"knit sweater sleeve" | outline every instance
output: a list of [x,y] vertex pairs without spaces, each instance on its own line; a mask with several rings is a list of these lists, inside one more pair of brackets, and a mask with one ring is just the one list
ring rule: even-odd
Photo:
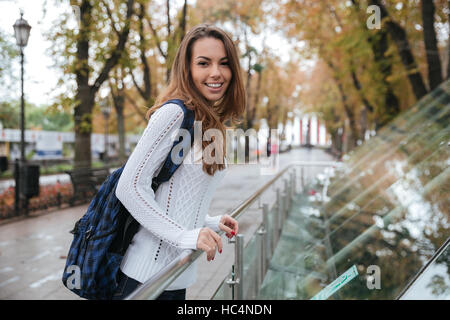
[[214,216],[206,215],[205,219],[204,226],[207,227],[211,228],[213,231],[218,232],[220,231],[219,224],[222,217],[222,215]]
[[116,196],[135,219],[145,228],[159,238],[180,249],[195,249],[200,228],[192,230],[187,230],[181,225],[166,215],[164,211],[156,201],[154,192],[151,187],[152,179],[162,165],[169,153],[183,120],[183,110],[176,104],[166,104],[157,110],[151,117],[143,134],[127,162],[118,183],[116,190]]

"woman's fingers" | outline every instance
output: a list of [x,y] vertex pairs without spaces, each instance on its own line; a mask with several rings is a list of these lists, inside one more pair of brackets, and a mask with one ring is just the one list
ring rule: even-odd
[[217,233],[211,230],[211,236],[212,236],[214,240],[217,245],[217,250],[218,248],[219,253],[222,253],[223,246],[221,238]]
[[231,234],[233,231],[233,229],[226,225],[222,223],[220,223],[219,226],[220,229],[226,233],[231,235]]
[[220,236],[209,228],[201,228],[197,242],[197,248],[206,252],[208,261],[214,260],[215,255],[216,251],[216,247],[221,254],[223,248],[222,243]]
[[225,232],[227,237],[230,238],[235,235],[238,234],[238,223],[235,219],[228,215],[223,215],[220,222],[219,227],[219,228]]
[[214,259],[216,249],[215,248],[215,247],[205,244],[204,244],[201,249],[205,252],[207,257],[207,261],[210,261]]

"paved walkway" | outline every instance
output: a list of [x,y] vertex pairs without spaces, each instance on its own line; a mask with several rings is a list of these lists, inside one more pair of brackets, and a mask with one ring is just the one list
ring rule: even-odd
[[[88,205],[86,204],[6,224],[0,226],[0,299],[80,299],[64,287],[61,281],[62,271],[65,265],[65,257],[72,240],[72,236],[68,231],[72,229],[73,225],[85,212]],[[210,215],[218,215],[229,213],[267,182],[272,179],[274,175],[261,175],[259,165],[232,165],[218,189],[212,201],[210,209]],[[196,284],[187,290],[187,299],[209,299],[221,283],[228,273],[234,260],[234,247],[228,243],[227,237],[223,236],[224,249],[222,254],[217,254],[215,260],[207,263],[205,255],[200,256],[198,263],[198,278]],[[279,166],[280,170],[293,161],[333,161],[332,157],[322,150],[294,149],[280,155]],[[248,212],[239,220],[240,230],[248,241],[261,222],[261,212],[257,201]],[[274,188],[282,184],[278,184],[263,195],[262,203],[267,202],[271,207],[275,200]]]

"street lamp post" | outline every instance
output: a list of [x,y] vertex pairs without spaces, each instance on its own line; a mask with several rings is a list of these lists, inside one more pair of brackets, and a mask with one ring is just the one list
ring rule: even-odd
[[105,120],[105,130],[104,149],[104,162],[107,163],[108,161],[108,127],[109,117],[111,113],[111,106],[108,99],[106,98],[105,98],[100,101],[100,108],[102,113],[103,113]]
[[19,164],[16,160],[15,169],[15,185],[15,204],[16,214],[19,210],[20,196],[20,182],[21,178],[20,175],[21,169],[26,160],[25,153],[25,113],[24,90],[24,49],[27,45],[30,33],[31,27],[26,20],[23,19],[23,12],[20,12],[21,17],[17,20],[13,26],[17,45],[18,45],[20,49],[21,59],[21,112],[20,121],[21,137],[20,148],[21,152]]
[[21,117],[20,121],[21,131],[21,155],[20,159],[22,163],[25,162],[25,113],[24,90],[24,49],[27,45],[30,33],[31,27],[26,20],[23,19],[23,11],[19,14],[21,15],[20,19],[16,20],[15,24],[13,25],[15,34],[16,42],[20,49],[21,59]]

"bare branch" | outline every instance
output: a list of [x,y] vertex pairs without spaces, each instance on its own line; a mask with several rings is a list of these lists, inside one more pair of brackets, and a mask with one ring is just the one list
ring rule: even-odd
[[135,87],[138,91],[141,96],[145,99],[145,92],[141,89],[136,80],[132,71],[130,69],[130,75],[132,79],[133,83]]
[[163,52],[162,48],[161,47],[161,42],[158,35],[156,31],[153,27],[152,22],[151,24],[150,18],[148,18],[146,19],[152,32],[156,42],[156,45],[161,55],[166,59],[167,59],[167,54]]
[[112,51],[112,55],[107,59],[103,68],[99,75],[91,87],[91,93],[94,94],[98,91],[103,82],[108,78],[108,75],[111,70],[117,63],[125,48],[126,43],[130,29],[130,25],[131,17],[133,13],[134,0],[127,0],[127,10],[125,24],[122,31],[119,36],[117,47]]
[[105,6],[107,13],[111,21],[111,25],[117,36],[120,37],[120,33],[117,29],[115,25],[116,24],[112,14],[111,10],[108,5],[105,1],[100,2]]
[[124,94],[124,95],[127,100],[128,98],[128,100],[135,109],[138,114],[145,122],[147,121],[146,116],[146,114],[141,111],[137,104],[135,100],[130,97],[125,91]]

